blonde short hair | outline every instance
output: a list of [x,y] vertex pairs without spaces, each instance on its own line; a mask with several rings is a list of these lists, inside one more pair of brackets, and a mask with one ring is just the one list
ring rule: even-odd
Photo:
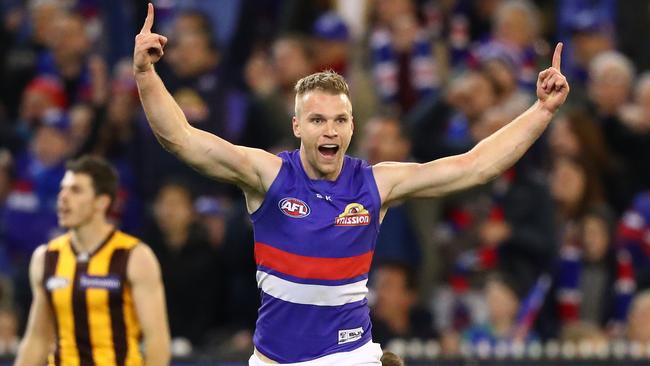
[[318,90],[333,94],[344,94],[349,97],[350,97],[348,84],[342,76],[331,70],[315,73],[302,78],[296,84],[294,88],[297,97],[301,96],[314,90]]

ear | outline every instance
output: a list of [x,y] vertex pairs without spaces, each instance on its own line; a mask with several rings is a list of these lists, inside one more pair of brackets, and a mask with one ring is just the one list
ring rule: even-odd
[[296,116],[293,116],[292,121],[292,127],[294,135],[297,138],[301,138],[300,129],[300,125],[298,120]]
[[97,197],[95,201],[96,208],[102,212],[105,212],[107,215],[111,205],[111,200],[109,196],[105,194],[102,194]]

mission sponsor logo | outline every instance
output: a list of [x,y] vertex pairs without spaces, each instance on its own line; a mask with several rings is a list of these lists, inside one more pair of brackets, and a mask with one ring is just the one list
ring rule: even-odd
[[370,224],[370,215],[368,211],[364,207],[364,206],[358,203],[351,203],[346,206],[343,213],[339,214],[335,219],[335,226],[364,226]]
[[297,218],[303,218],[309,215],[311,211],[310,207],[303,201],[296,198],[283,198],[278,204],[279,209],[286,215],[290,217]]

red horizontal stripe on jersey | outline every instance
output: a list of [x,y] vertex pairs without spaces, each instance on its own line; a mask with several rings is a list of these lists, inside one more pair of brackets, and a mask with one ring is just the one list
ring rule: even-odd
[[257,264],[282,273],[295,277],[307,279],[338,280],[353,278],[368,273],[371,264],[373,253],[372,251],[356,256],[341,258],[332,258],[312,257],[293,254],[262,243],[255,243],[255,259]]

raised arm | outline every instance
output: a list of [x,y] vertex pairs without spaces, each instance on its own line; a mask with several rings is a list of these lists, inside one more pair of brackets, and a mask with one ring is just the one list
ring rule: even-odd
[[408,163],[380,163],[373,168],[383,205],[393,201],[413,197],[435,197],[485,183],[499,175],[518,161],[543,132],[556,111],[565,101],[569,91],[569,85],[560,70],[562,42],[555,47],[552,66],[540,73],[537,82],[537,100],[530,108],[508,124],[476,145],[473,149],[464,154],[448,157],[422,164]]
[[33,297],[27,327],[24,338],[22,339],[15,362],[14,366],[35,366],[42,365],[46,363],[47,356],[54,339],[54,321],[52,312],[47,300],[46,294],[42,284],[46,246],[42,245],[36,249],[32,257],[29,270],[30,281]]
[[134,72],[142,105],[150,125],[156,137],[163,147],[202,173],[216,179],[236,184],[247,192],[264,194],[280,168],[282,159],[264,151],[235,145],[221,138],[191,126],[181,109],[165,87],[162,81],[152,66],[162,58],[167,37],[151,32],[154,20],[154,6],[149,3],[147,16],[140,32],[135,38],[134,57]]

